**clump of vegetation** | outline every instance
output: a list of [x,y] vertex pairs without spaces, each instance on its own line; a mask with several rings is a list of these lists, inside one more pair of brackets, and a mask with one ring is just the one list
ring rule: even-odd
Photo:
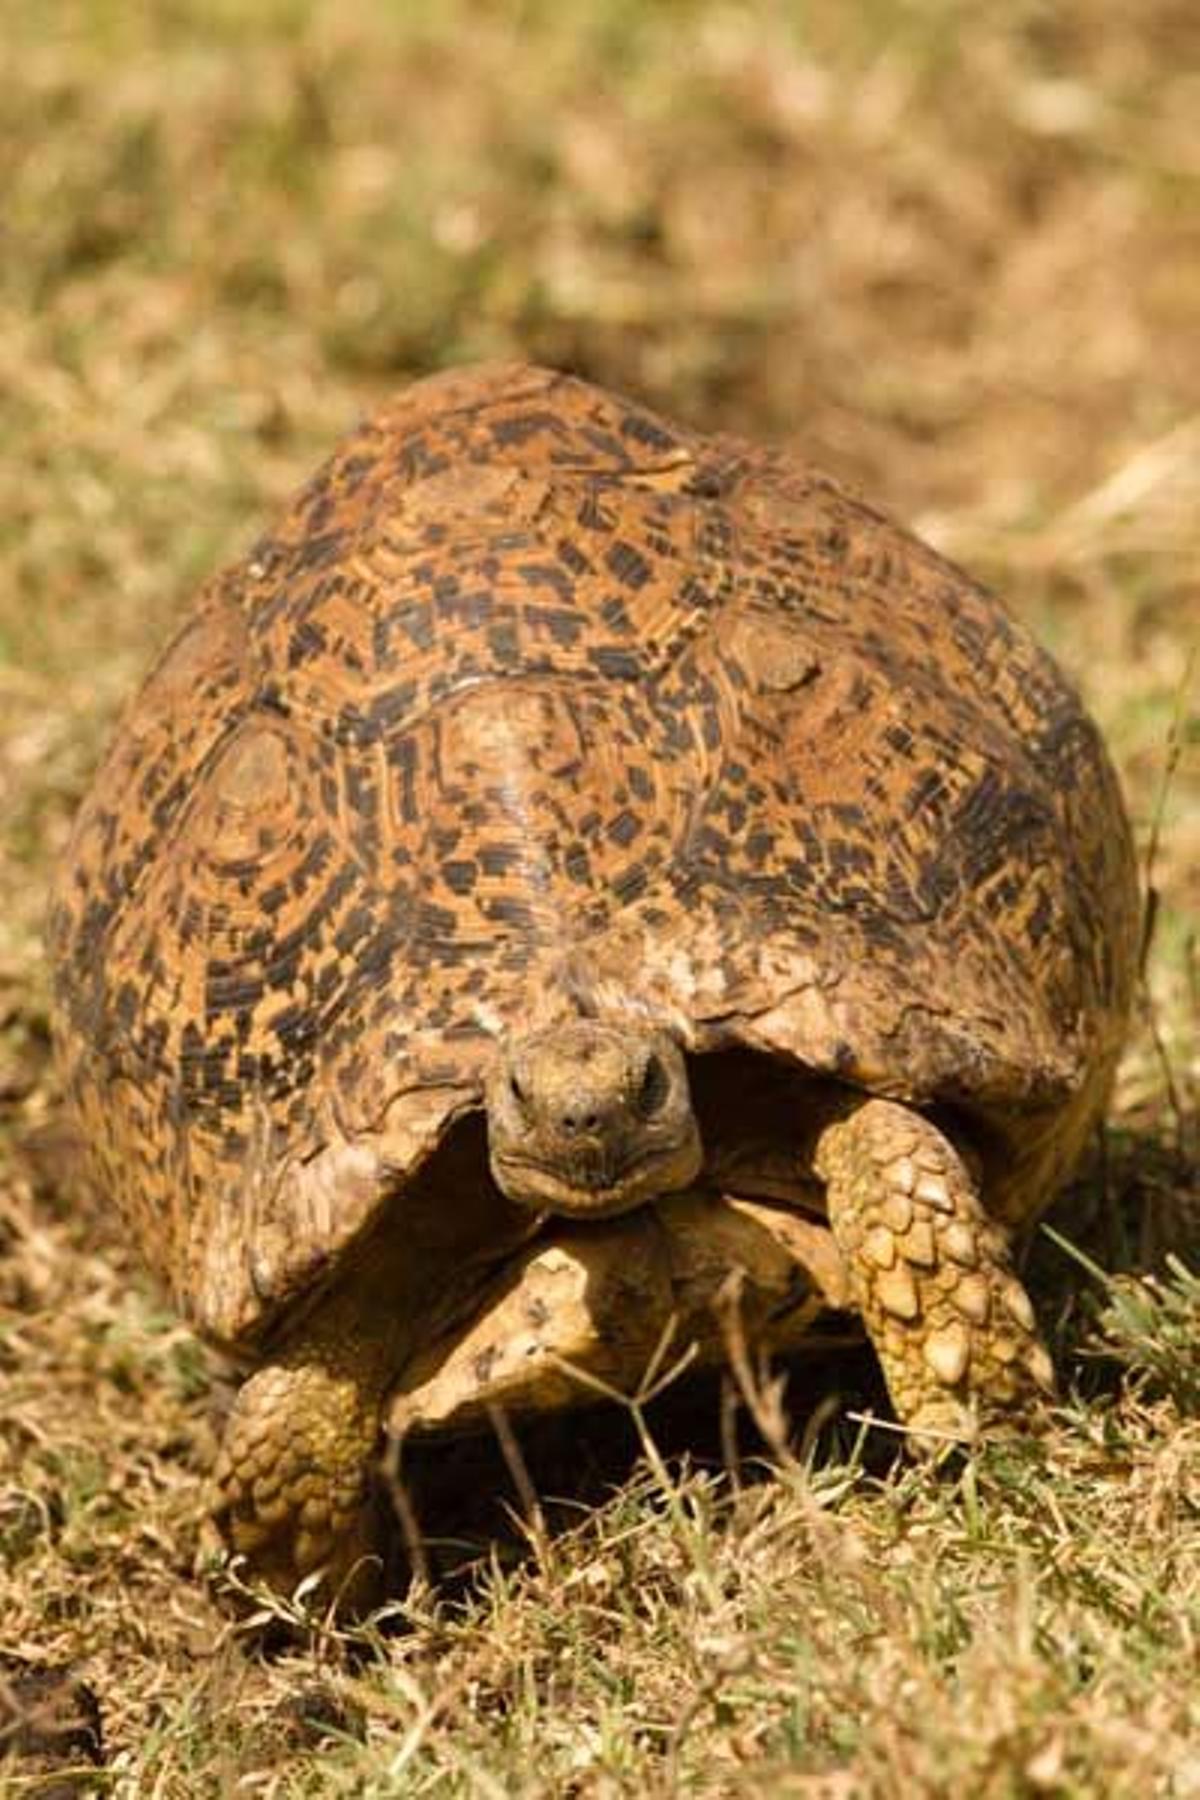
[[1139,1391],[1166,1395],[1182,1414],[1200,1415],[1200,1274],[1174,1254],[1167,1254],[1165,1275],[1117,1276],[1110,1281],[1100,1321],[1107,1350],[1137,1379]]
[[[669,0],[450,0],[438,7],[251,5],[15,4],[0,47],[0,422],[0,1345],[0,1758],[9,1733],[4,1696],[64,1673],[45,1763],[116,1794],[878,1795],[1200,1794],[1198,1305],[1200,1056],[1200,730],[1189,680],[1200,529],[1200,177],[1194,147],[1200,21],[1180,0],[976,8],[955,0]],[[470,356],[526,356],[565,364],[699,423],[783,439],[861,485],[1000,588],[1076,675],[1109,739],[1159,899],[1139,1020],[1120,1074],[1107,1146],[1054,1224],[1104,1280],[1044,1241],[1034,1281],[1066,1381],[1047,1433],[999,1444],[939,1478],[892,1461],[887,1434],[856,1419],[873,1395],[862,1369],[834,1364],[802,1451],[759,1395],[767,1451],[737,1467],[702,1430],[674,1433],[668,1402],[630,1422],[624,1456],[595,1453],[595,1482],[498,1478],[519,1520],[481,1553],[441,1546],[438,1573],[365,1628],[337,1630],[301,1597],[267,1634],[216,1604],[193,1566],[222,1374],[154,1294],[102,1198],[77,1193],[50,1069],[40,920],[47,874],[114,716],[203,576],[239,549],[363,407],[407,377]],[[29,1738],[0,1788],[34,1780]]]

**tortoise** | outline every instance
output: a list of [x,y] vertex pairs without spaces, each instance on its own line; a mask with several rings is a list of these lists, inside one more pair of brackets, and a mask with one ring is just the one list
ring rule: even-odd
[[186,1316],[245,1371],[216,1466],[212,1512],[227,1544],[280,1588],[317,1569],[348,1592],[380,1540],[375,1472],[384,1431],[469,1429],[498,1398],[519,1411],[590,1396],[572,1372],[630,1384],[673,1312],[712,1357],[733,1277],[765,1342],[803,1345],[823,1307],[851,1308],[874,1345],[899,1422],[931,1443],[1030,1415],[1054,1374],[1014,1258],[1022,1234],[1071,1173],[1106,1103],[1133,988],[1140,910],[1128,822],[1100,736],[1061,671],[988,591],[838,482],[785,452],[689,431],[578,378],[522,365],[484,365],[417,381],[354,431],[241,563],[210,582],[132,705],[76,822],[50,914],[64,1080],[105,1192]]

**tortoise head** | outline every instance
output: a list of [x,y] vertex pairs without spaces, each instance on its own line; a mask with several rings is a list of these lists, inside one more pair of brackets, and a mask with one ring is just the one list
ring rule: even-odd
[[699,1172],[703,1154],[683,1057],[677,1045],[663,1032],[633,1024],[572,1020],[508,1040],[495,1062],[486,1089],[490,1162],[495,1180],[510,1200],[541,1210],[584,1217],[608,1217],[687,1186]]

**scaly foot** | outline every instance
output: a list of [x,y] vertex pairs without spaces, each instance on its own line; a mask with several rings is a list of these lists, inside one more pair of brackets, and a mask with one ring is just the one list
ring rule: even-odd
[[214,1477],[213,1520],[229,1549],[246,1557],[250,1573],[282,1592],[291,1592],[302,1578],[321,1570],[326,1591],[350,1611],[367,1605],[378,1587],[381,1520],[374,1484],[383,1399],[396,1367],[388,1337],[366,1333],[361,1306],[333,1303],[274,1361],[256,1372],[242,1387],[230,1417]]
[[1053,1367],[1039,1335],[1032,1305],[1013,1268],[1005,1228],[988,1216],[972,1174],[950,1140],[927,1119],[899,1103],[873,1099],[847,1105],[819,1134],[814,1157],[815,1170],[825,1183],[831,1229],[847,1263],[852,1292],[878,1354],[897,1416],[915,1432],[970,1441],[985,1423],[1054,1391]]

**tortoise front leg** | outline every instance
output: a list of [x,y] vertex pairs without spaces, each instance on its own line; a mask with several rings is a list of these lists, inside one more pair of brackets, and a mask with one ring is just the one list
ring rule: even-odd
[[301,1578],[322,1569],[329,1593],[350,1611],[368,1605],[379,1587],[382,1517],[374,1487],[384,1397],[399,1367],[393,1328],[355,1293],[331,1299],[305,1324],[275,1359],[253,1374],[241,1389],[228,1422],[215,1473],[211,1507],[214,1523],[229,1549],[246,1557],[250,1574],[289,1594]]
[[1040,1392],[1054,1392],[1053,1366],[1038,1334],[1031,1302],[1013,1271],[1008,1234],[986,1212],[974,1177],[949,1139],[928,1120],[903,1105],[875,1098],[847,1103],[817,1136],[813,1162],[825,1184],[830,1225],[846,1263],[852,1294],[879,1357],[897,1417],[910,1429],[970,1439],[990,1416],[1020,1408]]

